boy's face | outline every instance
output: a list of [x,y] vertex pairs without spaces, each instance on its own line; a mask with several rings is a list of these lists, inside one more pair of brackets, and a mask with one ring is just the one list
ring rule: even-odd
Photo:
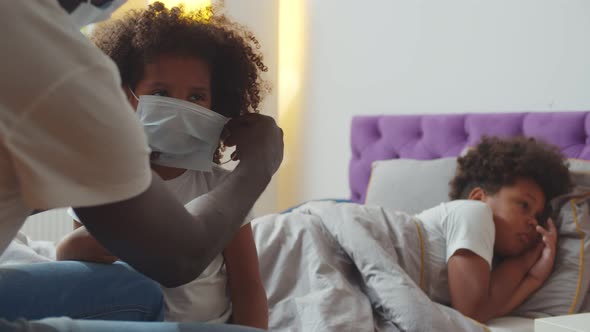
[[[209,66],[206,62],[197,58],[171,55],[164,55],[157,58],[156,62],[145,65],[143,78],[136,85],[134,92],[138,97],[142,95],[153,95],[169,97],[183,100],[195,103],[206,108],[211,109],[212,104],[211,81],[211,75]],[[135,109],[137,106],[137,100],[129,95],[129,98]]]
[[483,200],[492,209],[495,226],[495,252],[502,256],[518,256],[538,242],[539,236],[536,227],[544,211],[545,205],[545,196],[541,188],[533,181],[526,179],[518,179],[513,186],[502,187],[495,195],[488,195]]

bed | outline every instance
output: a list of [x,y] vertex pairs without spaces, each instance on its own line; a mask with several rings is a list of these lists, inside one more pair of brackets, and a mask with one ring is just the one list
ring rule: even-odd
[[[258,251],[261,276],[267,292],[269,307],[269,325],[272,331],[492,331],[533,331],[533,318],[590,311],[590,274],[583,271],[590,271],[590,246],[590,195],[582,199],[566,197],[568,203],[555,208],[559,237],[554,271],[544,285],[515,310],[512,316],[494,320],[485,325],[472,320],[451,308],[432,301],[426,294],[435,286],[428,284],[429,268],[423,258],[429,244],[421,235],[421,226],[413,217],[414,213],[448,200],[448,183],[455,170],[457,157],[467,148],[476,144],[483,135],[507,137],[521,135],[539,138],[555,145],[582,167],[580,188],[590,192],[590,163],[583,160],[590,160],[590,113],[584,112],[361,116],[353,119],[351,129],[352,158],[350,162],[349,174],[352,204],[324,201],[309,202],[285,213],[259,217],[251,224]],[[399,164],[406,168],[393,168],[394,172],[380,173],[382,165]],[[380,183],[385,183],[384,192],[375,196]],[[396,185],[401,181],[407,183],[403,186]],[[424,206],[410,206],[417,202]]]
[[[502,136],[506,137],[522,135],[540,138],[559,147],[567,157],[587,160],[590,159],[590,112],[559,112],[537,113],[522,112],[521,113],[484,114],[416,115],[398,115],[360,116],[353,119],[351,129],[352,158],[349,169],[349,179],[352,201],[364,204],[373,163],[377,161],[403,158],[423,160],[457,156],[467,147],[474,145],[484,135]],[[497,319],[489,324],[490,331],[533,331],[533,320],[529,318],[517,317]]]

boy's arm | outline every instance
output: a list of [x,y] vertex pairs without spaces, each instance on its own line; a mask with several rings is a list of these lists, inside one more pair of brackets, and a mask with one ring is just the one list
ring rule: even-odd
[[[517,292],[517,290],[534,261],[534,254],[538,255],[540,251],[531,252],[526,255],[506,259],[490,272],[490,268],[487,262],[475,253],[465,249],[457,251],[449,260],[448,267],[449,286],[451,297],[451,303],[453,307],[465,315],[482,322],[498,316],[508,309],[505,305],[509,302],[517,302],[515,306],[521,303],[530,293]],[[524,297],[520,301],[511,298],[516,293]]]
[[468,250],[461,250],[449,259],[448,271],[452,305],[457,310],[481,322],[510,313],[543,284],[550,274],[554,263],[557,234],[553,221],[548,220],[548,231],[537,225],[537,230],[542,236],[544,241],[520,256],[506,259],[490,273],[487,262],[482,258]]
[[56,248],[56,260],[74,260],[91,262],[109,264],[115,262],[118,258],[109,253],[83,226],[74,220],[74,231],[63,238],[58,244]]
[[228,276],[228,282],[232,304],[233,318],[233,323],[263,329],[268,329],[268,307],[266,293],[260,277],[257,253],[252,233],[251,226],[248,224],[243,226],[235,237],[224,251],[224,255]]

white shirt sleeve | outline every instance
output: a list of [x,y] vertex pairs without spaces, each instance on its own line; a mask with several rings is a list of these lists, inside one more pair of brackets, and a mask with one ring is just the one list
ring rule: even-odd
[[447,243],[446,258],[447,263],[457,250],[464,249],[468,250],[483,258],[488,263],[491,269],[494,249],[495,228],[491,209],[484,203],[477,201],[468,201],[466,200],[450,209],[444,221],[444,230]]
[[5,14],[0,21],[0,29],[7,38],[3,38],[0,68],[0,139],[10,161],[10,172],[17,182],[12,189],[29,209],[46,209],[65,206],[93,206],[127,199],[144,192],[152,180],[149,165],[149,150],[143,129],[121,88],[121,82],[115,64],[83,36],[57,1],[28,0],[24,1],[0,1],[0,12]]
[[51,208],[65,206],[93,206],[128,199],[146,190],[152,180],[149,165],[149,148],[142,128],[120,87],[117,75],[110,66],[100,63],[73,72],[48,90],[45,96],[38,96],[38,100],[15,121],[5,136],[5,143],[12,156],[24,201],[33,208]]

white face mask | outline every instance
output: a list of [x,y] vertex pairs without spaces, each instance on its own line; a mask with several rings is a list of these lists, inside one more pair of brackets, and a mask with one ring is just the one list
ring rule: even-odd
[[114,0],[105,4],[100,7],[95,6],[89,2],[91,0],[83,0],[79,4],[70,15],[71,19],[73,20],[75,25],[80,29],[87,25],[109,19],[113,12],[123,5],[127,0]]
[[223,116],[197,104],[173,98],[148,95],[141,95],[139,99],[137,113],[144,127],[150,147],[155,152],[159,152],[159,157],[151,161],[159,165],[203,171],[212,171],[213,157],[218,148],[222,131],[228,119]]

